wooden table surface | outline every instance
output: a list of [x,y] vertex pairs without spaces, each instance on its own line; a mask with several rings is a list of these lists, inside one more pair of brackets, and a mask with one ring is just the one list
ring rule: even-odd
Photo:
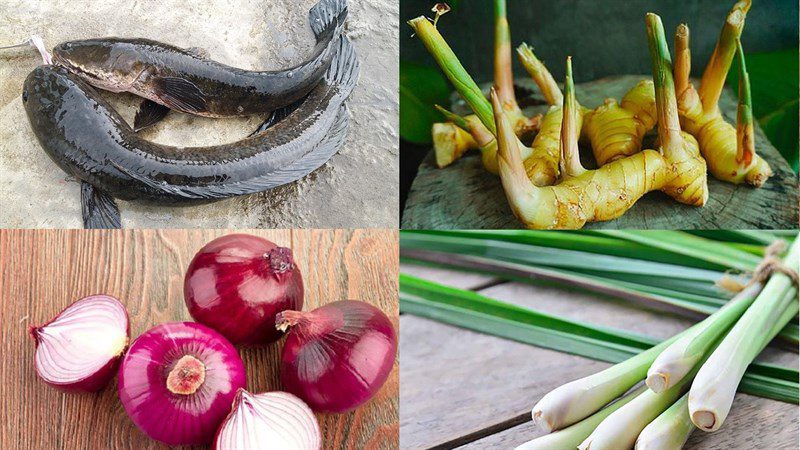
[[[481,450],[511,449],[539,435],[530,419],[530,409],[544,394],[566,382],[597,372],[610,364],[470,331],[404,313],[401,317],[401,403],[400,449],[457,448]],[[633,307],[627,303],[551,287],[507,282],[481,275],[403,264],[401,272],[464,289],[471,289],[492,298],[577,320],[625,330],[664,339],[691,325],[690,320]],[[737,393],[731,412],[722,429],[715,433],[693,432],[685,448],[690,450],[705,449],[796,449],[798,440],[798,409],[795,405]],[[767,347],[759,359],[793,367],[798,366],[798,354]]]
[[[770,164],[774,174],[762,188],[757,189],[744,185],[735,185],[717,180],[708,175],[709,201],[701,208],[680,204],[660,192],[648,193],[620,218],[611,221],[588,223],[584,228],[642,229],[794,229],[798,222],[798,178],[786,161],[770,143],[756,123],[756,151]],[[402,229],[484,229],[523,228],[510,209],[499,177],[485,172],[478,151],[471,151],[451,165],[442,169],[437,168],[432,150],[421,164],[411,187],[402,218]],[[595,107],[608,97],[619,99],[643,77],[630,75],[603,79],[576,85],[577,98],[588,107]],[[535,85],[528,79],[518,80],[520,104],[543,103]],[[726,119],[731,123],[736,123],[736,98],[731,90],[725,89],[720,100],[720,106]],[[581,145],[582,160],[587,168],[595,165],[590,148]],[[529,115],[546,112],[547,106],[531,106],[524,110]],[[460,113],[467,113],[461,100],[453,104],[453,109]],[[644,144],[652,143],[653,138],[647,137]]]
[[[0,351],[3,357],[0,372],[0,449],[148,449],[166,447],[142,434],[127,416],[117,397],[116,380],[98,394],[67,394],[51,388],[38,379],[33,366],[34,344],[27,332],[29,326],[47,321],[76,299],[95,293],[105,293],[118,297],[127,307],[130,315],[132,339],[160,322],[192,320],[185,306],[182,291],[184,272],[194,254],[207,242],[230,232],[222,230],[190,231],[185,230],[69,231],[0,230],[0,298]],[[392,230],[318,231],[246,231],[291,248],[303,275],[305,287],[305,310],[340,299],[360,299],[380,307],[398,327],[397,285],[398,259],[397,232]],[[349,414],[318,414],[325,449],[395,449],[398,445],[398,365],[397,361],[389,379],[373,400]],[[240,353],[247,367],[248,389],[257,392],[280,389],[278,364],[282,342],[257,349],[241,349]]]

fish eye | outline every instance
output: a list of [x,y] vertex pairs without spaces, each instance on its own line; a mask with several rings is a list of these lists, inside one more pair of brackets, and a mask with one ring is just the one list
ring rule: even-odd
[[23,90],[22,97],[23,102],[26,102],[28,98],[28,94],[27,90]]

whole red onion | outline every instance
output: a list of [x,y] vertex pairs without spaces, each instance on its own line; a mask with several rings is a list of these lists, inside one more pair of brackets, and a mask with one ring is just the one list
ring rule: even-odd
[[310,312],[284,311],[277,316],[277,327],[282,330],[290,329],[282,353],[281,378],[285,389],[301,398],[316,411],[341,412],[351,410],[372,398],[386,380],[394,364],[397,348],[396,334],[388,317],[376,307],[361,301],[347,300],[327,304]]
[[303,309],[303,286],[302,277],[293,259],[290,249],[278,246],[263,238],[242,234],[231,234],[211,241],[195,255],[186,273],[184,287],[185,301],[190,313],[195,320],[217,330],[235,344],[257,345],[276,341],[282,335],[275,329],[275,316],[281,311],[288,309]]
[[317,450],[321,448],[321,434],[318,422],[312,411],[302,400],[291,394],[284,392],[271,392],[259,394],[252,394],[241,388],[237,394],[231,412],[219,428],[216,435],[213,448],[219,450],[279,449],[284,450]]
[[35,364],[37,374],[47,383],[61,389],[92,392],[104,388],[114,375],[120,357],[127,346],[129,339],[129,323],[126,309],[116,298],[106,295],[94,295],[79,300],[70,305],[45,325],[30,328],[30,334],[36,341]]
[[234,346],[217,332],[203,325],[190,322],[161,324],[147,331],[135,340],[121,363],[118,383],[119,397],[126,411],[136,425],[151,438],[172,445],[210,444],[218,426],[228,413],[237,391],[245,386],[246,382],[244,365]]

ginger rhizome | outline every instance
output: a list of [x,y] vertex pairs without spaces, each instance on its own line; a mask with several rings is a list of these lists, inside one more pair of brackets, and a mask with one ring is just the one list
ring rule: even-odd
[[[646,133],[654,127],[656,120],[653,84],[651,80],[642,80],[625,94],[619,104],[615,99],[609,98],[600,106],[593,110],[582,108],[583,122],[582,134],[590,143],[598,166],[633,154],[641,150],[642,140]],[[531,47],[524,43],[516,49],[522,65],[534,80],[547,101],[553,106],[561,106],[561,94],[555,81],[545,65],[536,57]],[[540,129],[540,134],[548,130],[547,126],[556,122],[555,118],[547,119],[550,112],[560,117],[560,111],[552,109],[544,116]],[[537,147],[535,141],[533,147]]]
[[737,184],[746,183],[759,188],[773,174],[767,162],[755,153],[753,138],[751,101],[749,97],[749,81],[744,63],[744,56],[740,56],[741,73],[739,91],[739,111],[745,110],[749,113],[737,115],[737,128],[728,123],[722,116],[718,103],[724,83],[737,49],[737,45],[751,4],[750,0],[742,0],[736,4],[727,17],[718,41],[703,75],[699,89],[695,90],[689,79],[690,70],[689,28],[685,25],[679,25],[675,37],[676,57],[675,76],[678,87],[678,102],[683,128],[698,140],[701,152],[708,164],[709,170],[715,178]]
[[581,228],[586,222],[610,220],[622,216],[642,195],[654,190],[661,190],[682,203],[701,207],[708,198],[705,161],[700,157],[696,141],[680,129],[670,58],[659,17],[650,14],[647,18],[648,33],[654,69],[654,82],[660,146],[659,150],[644,150],[608,163],[596,170],[586,170],[580,163],[578,145],[582,114],[575,97],[571,63],[568,58],[560,141],[560,178],[554,186],[537,187],[528,179],[513,129],[505,115],[499,97],[493,91],[492,100],[498,140],[498,164],[503,185],[514,215],[529,228],[543,229],[564,228]]
[[[538,130],[540,116],[528,117],[524,115],[515,97],[512,67],[511,44],[510,31],[506,14],[506,0],[494,0],[495,29],[494,52],[494,82],[502,101],[503,105],[513,124],[517,135],[522,137],[531,136]],[[484,162],[488,162],[487,170],[496,174],[496,165],[493,158],[497,143],[487,144],[486,137],[492,136],[477,117],[473,116],[464,117],[470,128],[463,128],[447,116],[449,122],[434,124],[432,131],[434,149],[438,168],[446,167],[471,149],[479,149],[483,152],[488,152],[489,156],[484,158]]]

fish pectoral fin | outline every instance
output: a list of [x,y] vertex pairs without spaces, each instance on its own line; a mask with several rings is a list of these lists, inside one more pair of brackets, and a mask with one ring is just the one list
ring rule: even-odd
[[256,130],[249,135],[250,137],[263,132],[281,121],[287,117],[293,112],[305,101],[305,97],[283,107],[274,110]]
[[207,49],[199,47],[191,47],[185,49],[188,53],[198,58],[203,59],[207,59],[209,56],[209,52]]
[[208,110],[204,94],[196,85],[189,81],[182,78],[172,77],[157,77],[153,79],[153,89],[156,96],[163,101],[165,105],[172,109],[190,113],[199,113]]
[[134,120],[134,131],[138,132],[143,129],[151,126],[159,122],[165,118],[169,111],[168,107],[157,103],[145,98],[141,103],[139,108],[136,113]]
[[82,213],[84,228],[89,229],[117,229],[121,228],[121,219],[120,212],[115,200],[112,196],[105,192],[82,180],[81,185],[81,195]]

